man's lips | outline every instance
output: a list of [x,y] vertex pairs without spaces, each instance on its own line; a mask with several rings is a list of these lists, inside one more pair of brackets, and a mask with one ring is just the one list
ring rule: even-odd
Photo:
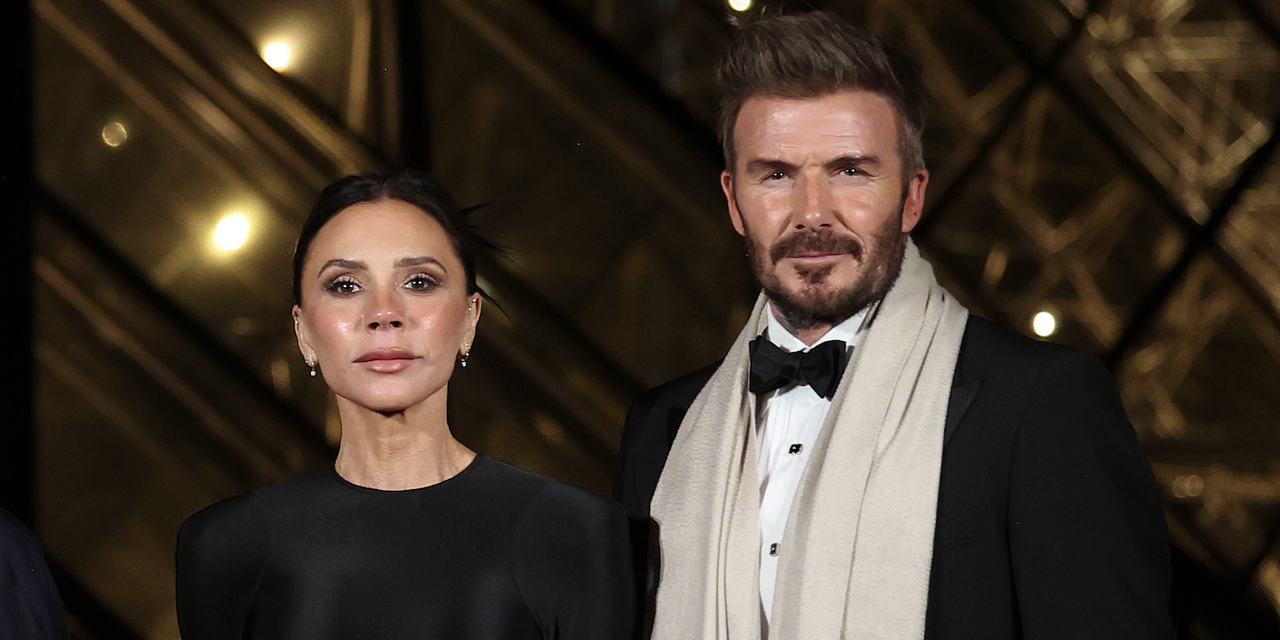
[[377,349],[366,353],[356,358],[354,362],[364,365],[368,369],[375,372],[389,373],[399,371],[407,367],[417,357],[412,353],[403,349],[394,348],[390,349]]
[[797,253],[784,256],[785,259],[802,260],[817,260],[838,258],[850,254],[842,252],[804,252],[802,253]]

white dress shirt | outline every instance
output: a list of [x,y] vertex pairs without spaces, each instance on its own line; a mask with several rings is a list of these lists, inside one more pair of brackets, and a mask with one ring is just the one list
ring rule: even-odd
[[[820,397],[809,385],[797,386],[792,385],[764,395],[757,405],[758,476],[761,496],[760,513],[761,544],[759,573],[761,601],[766,621],[770,619],[779,557],[787,550],[780,548],[790,509],[803,472],[831,406],[831,401]],[[776,318],[769,305],[767,339],[788,352],[807,351],[811,348],[787,330]],[[815,345],[834,340],[843,341],[852,349],[859,337],[859,332],[866,314],[865,309],[828,331]]]

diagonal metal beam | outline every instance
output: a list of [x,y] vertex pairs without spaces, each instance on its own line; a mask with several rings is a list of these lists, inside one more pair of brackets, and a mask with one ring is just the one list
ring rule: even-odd
[[[1184,279],[1188,270],[1200,255],[1214,246],[1217,233],[1243,194],[1268,165],[1280,140],[1280,115],[1271,126],[1272,133],[1267,141],[1257,148],[1241,166],[1237,179],[1223,195],[1212,210],[1207,222],[1191,233],[1178,260],[1156,284],[1136,307],[1120,337],[1103,360],[1109,368],[1114,369],[1154,321],[1172,292]],[[1234,278],[1238,275],[1233,271],[1227,271]]]
[[129,288],[173,323],[182,335],[206,354],[222,369],[243,383],[258,400],[278,413],[285,423],[289,424],[302,441],[315,447],[320,451],[332,451],[332,447],[324,440],[319,426],[314,424],[296,407],[280,398],[243,359],[225,347],[219,339],[169,297],[154,287],[149,278],[113,248],[75,212],[42,187],[35,189],[35,206],[47,214],[58,226],[104,265]]
[[1054,77],[1056,70],[1081,35],[1088,16],[1100,9],[1108,0],[1091,0],[1084,16],[1073,23],[1070,32],[1057,43],[1047,58],[1041,61],[1025,46],[1000,28],[1000,22],[992,13],[990,8],[974,0],[968,0],[971,7],[986,19],[1017,53],[1029,71],[1024,84],[1011,98],[1005,114],[998,124],[990,130],[977,146],[972,156],[933,204],[929,214],[922,219],[913,233],[919,241],[925,241],[938,220],[962,193],[964,187],[977,173],[997,145],[1021,114],[1022,109],[1039,85]]

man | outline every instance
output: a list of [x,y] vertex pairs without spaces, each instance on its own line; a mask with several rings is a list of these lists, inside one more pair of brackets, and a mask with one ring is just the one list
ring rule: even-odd
[[722,183],[732,221],[763,290],[750,319],[723,362],[655,389],[636,402],[626,421],[617,494],[632,518],[638,574],[657,581],[651,621],[655,640],[905,638],[999,640],[1170,638],[1168,542],[1158,491],[1110,376],[1094,359],[1071,349],[1025,338],[968,313],[938,282],[907,236],[921,218],[928,180],[920,145],[922,91],[916,64],[887,50],[876,37],[825,13],[759,19],[743,27],[717,70],[723,97],[720,130],[727,160]]

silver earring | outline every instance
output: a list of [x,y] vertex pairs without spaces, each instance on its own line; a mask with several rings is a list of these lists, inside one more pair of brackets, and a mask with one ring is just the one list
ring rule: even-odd
[[313,377],[317,376],[316,362],[309,359],[305,360],[305,362],[310,369],[310,376]]
[[471,348],[471,344],[466,344],[468,345],[464,345],[464,351],[461,357],[460,362],[461,367],[466,368]]

